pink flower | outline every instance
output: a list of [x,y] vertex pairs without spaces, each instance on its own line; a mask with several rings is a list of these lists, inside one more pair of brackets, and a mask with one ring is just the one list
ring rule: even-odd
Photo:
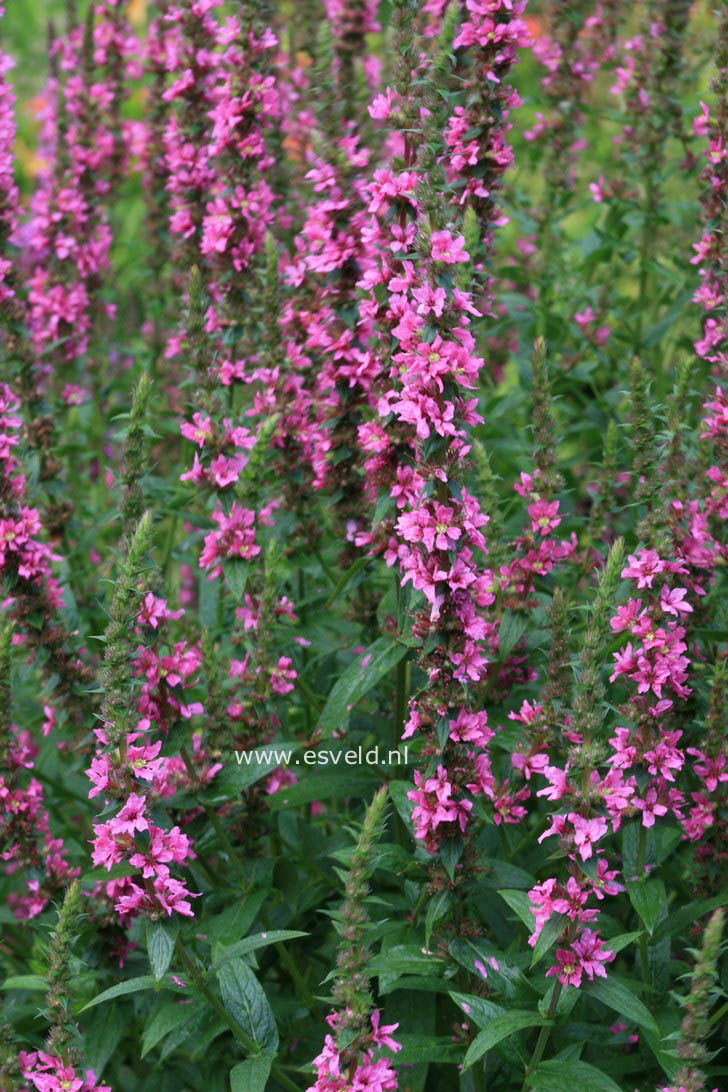
[[466,243],[463,235],[453,237],[448,230],[434,231],[431,238],[431,252],[433,261],[441,261],[447,264],[453,264],[469,261],[470,256],[464,248]]
[[373,1042],[378,1046],[387,1048],[391,1050],[395,1053],[402,1049],[402,1045],[392,1038],[391,1033],[398,1028],[399,1024],[385,1025],[380,1026],[380,1017],[379,1010],[375,1009],[371,1015],[372,1037]]
[[390,87],[387,87],[386,92],[375,96],[368,108],[369,116],[376,120],[384,120],[389,116],[395,96]]
[[544,753],[540,753],[532,755],[525,755],[518,751],[514,751],[511,756],[511,760],[513,767],[521,772],[528,782],[534,773],[542,772],[547,767],[548,761],[548,755]]
[[638,555],[628,555],[628,564],[621,572],[622,578],[630,578],[637,579],[638,589],[651,588],[654,577],[665,570],[665,564],[653,549],[642,550]]
[[660,607],[666,613],[677,616],[681,613],[689,613],[693,611],[692,606],[683,600],[687,594],[687,589],[683,588],[678,588],[670,589],[663,587],[660,593]]
[[667,813],[667,807],[657,801],[657,790],[651,786],[647,791],[644,800],[638,797],[634,797],[632,802],[642,813],[642,825],[647,828],[653,827],[656,818]]
[[605,197],[605,181],[602,175],[600,176],[597,182],[593,182],[589,183],[589,190],[591,191],[593,198],[596,203],[601,203]]
[[455,667],[454,677],[465,684],[469,678],[474,681],[478,681],[487,662],[478,646],[472,640],[466,640],[463,651],[459,653],[452,653],[450,658]]
[[148,823],[145,817],[146,799],[132,792],[121,810],[108,824],[114,835],[125,834],[133,835],[137,831],[148,830]]
[[561,523],[561,518],[558,514],[559,508],[559,501],[547,502],[544,498],[528,506],[528,513],[531,520],[532,529],[534,533],[539,533],[543,536],[547,535]]
[[607,820],[601,816],[590,819],[585,818],[577,813],[570,813],[568,817],[574,828],[574,843],[583,861],[592,857],[593,849],[593,843],[597,842],[607,831]]
[[297,677],[297,672],[292,666],[292,661],[289,657],[281,656],[277,664],[273,669],[270,680],[272,689],[281,694],[285,694],[291,692],[294,688],[294,681]]

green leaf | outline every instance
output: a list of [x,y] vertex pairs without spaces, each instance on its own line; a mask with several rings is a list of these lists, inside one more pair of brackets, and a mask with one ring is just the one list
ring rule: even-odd
[[526,620],[522,615],[506,609],[502,616],[498,632],[498,654],[501,661],[507,659],[515,646],[521,639],[526,629]]
[[145,1057],[163,1038],[182,1024],[187,1022],[194,1014],[194,1007],[187,1003],[183,1003],[179,1000],[165,1004],[160,1008],[155,1010],[145,1026],[142,1034],[141,1047],[141,1058]]
[[452,1040],[441,1036],[418,1034],[397,1034],[397,1040],[401,1043],[402,1051],[397,1053],[396,1059],[397,1063],[415,1064],[420,1062],[459,1063],[462,1057],[462,1045],[454,1044]]
[[636,995],[628,980],[618,978],[611,971],[607,979],[597,978],[585,986],[585,992],[619,1013],[623,1017],[631,1020],[650,1031],[659,1037],[660,1033],[659,1028],[650,1012],[644,1004]]
[[19,990],[44,991],[48,990],[48,984],[45,978],[39,975],[28,974],[12,976],[5,979],[0,988],[4,990],[18,989]]
[[372,525],[375,526],[389,513],[393,506],[393,499],[389,490],[385,490],[379,497],[377,501],[372,519]]
[[486,1028],[496,1016],[503,1014],[505,1010],[500,1006],[487,999],[472,995],[465,994],[453,991],[449,993],[450,997],[479,1028]]
[[221,913],[209,918],[205,918],[205,931],[222,945],[226,946],[233,943],[240,937],[245,937],[257,917],[262,905],[270,896],[270,884],[260,889],[251,891],[238,902]]
[[198,581],[199,615],[200,625],[205,629],[215,630],[217,626],[218,601],[222,591],[219,580],[211,580],[205,570],[200,570]]
[[320,716],[316,730],[323,738],[331,738],[332,734],[347,721],[351,710],[363,696],[383,678],[399,661],[408,651],[405,646],[387,637],[381,637],[356,658],[335,682]]
[[442,965],[442,959],[433,953],[425,954],[417,944],[403,944],[394,946],[381,952],[370,960],[368,966],[375,974],[436,974]]
[[83,1050],[84,1068],[92,1069],[98,1080],[129,1027],[113,1004],[96,1009],[84,1022],[83,1033]]
[[219,968],[232,959],[239,957],[269,945],[310,935],[305,932],[285,930],[272,930],[272,931],[256,934],[241,940],[226,948],[215,960],[209,969],[209,973],[216,972]]
[[83,1012],[102,1003],[124,995],[149,989],[157,990],[161,988],[179,990],[186,989],[175,984],[167,976],[158,983],[151,974],[127,980],[109,988],[87,1003],[80,1011]]
[[466,1053],[463,1065],[464,1070],[469,1068],[494,1046],[502,1040],[528,1027],[544,1025],[547,1021],[537,1013],[518,1010],[509,1010],[493,1018],[487,1026],[476,1037],[470,1045]]
[[531,962],[531,967],[535,966],[552,946],[563,931],[568,923],[569,919],[566,914],[557,914],[551,916],[543,927],[535,945]]
[[637,940],[641,934],[641,930],[638,930],[607,938],[606,945],[609,949],[617,953]]
[[454,882],[455,870],[460,859],[464,848],[464,843],[462,837],[456,835],[445,839],[441,845],[440,850],[440,859],[451,881]]
[[556,1058],[541,1063],[529,1079],[530,1087],[541,1092],[563,1092],[567,1089],[591,1092],[622,1092],[618,1085],[607,1075],[592,1065],[579,1061],[569,1061]]
[[708,900],[697,900],[689,903],[682,907],[671,911],[667,919],[655,928],[653,939],[655,943],[665,937],[672,936],[685,930],[690,925],[714,910],[728,904],[728,888],[724,888],[719,894]]
[[380,779],[374,776],[375,771],[366,772],[351,766],[342,766],[335,772],[323,772],[309,775],[294,785],[286,786],[267,799],[268,806],[271,811],[308,804],[314,801],[350,797],[358,797],[368,794],[381,783]]
[[245,592],[249,570],[249,566],[247,562],[240,558],[227,559],[223,564],[223,571],[226,583],[233,597],[239,602],[243,599]]
[[231,1092],[264,1092],[270,1073],[273,1062],[273,1056],[264,1054],[250,1059],[234,1067],[229,1076],[230,1080]]
[[[273,772],[280,765],[285,765],[300,748],[300,743],[274,740],[270,745],[262,746],[241,752],[232,752],[228,756],[223,769],[217,776],[209,789],[201,794],[201,798],[204,802],[211,803],[229,799]],[[239,763],[237,759],[238,754],[242,756]]]
[[535,885],[536,879],[529,873],[511,863],[490,858],[480,858],[480,862],[485,874],[479,878],[478,887],[485,888],[501,888],[518,890],[522,889],[527,891]]
[[191,1005],[188,1019],[169,1032],[161,1044],[159,1062],[162,1063],[180,1048],[197,1058],[204,1055],[205,1045],[218,1035],[230,1030],[228,1024],[206,1005],[198,1007]]
[[[357,559],[343,574],[337,583],[329,598],[324,605],[323,610],[328,610],[337,599],[344,589],[355,576],[371,562],[371,558],[366,555]],[[385,497],[390,500],[388,492]]]
[[155,981],[159,982],[169,968],[174,951],[178,928],[177,924],[167,923],[160,921],[147,921],[146,933],[147,950],[151,968]]
[[225,964],[217,973],[224,1007],[240,1025],[245,1033],[256,1043],[261,1050],[275,1053],[278,1049],[279,1037],[274,1017],[269,1003],[264,991],[253,972],[240,958]]
[[671,1036],[672,1048],[669,1040],[664,1040],[645,1030],[644,1039],[670,1081],[674,1080],[682,1065],[682,1060],[678,1057],[674,1047],[674,1040]]
[[532,911],[532,905],[528,896],[524,891],[516,890],[500,889],[498,893],[514,911],[526,927],[531,934],[535,927],[535,917]]
[[657,878],[643,881],[630,882],[626,884],[628,894],[633,907],[644,924],[648,934],[652,935],[665,902],[665,888],[663,882]]
[[394,805],[397,812],[408,831],[413,835],[414,829],[412,819],[413,803],[408,798],[408,793],[414,788],[411,782],[400,780],[394,780],[389,783],[389,795]]
[[425,947],[428,949],[433,928],[435,923],[446,914],[452,900],[449,891],[442,889],[428,900],[427,909],[425,917]]

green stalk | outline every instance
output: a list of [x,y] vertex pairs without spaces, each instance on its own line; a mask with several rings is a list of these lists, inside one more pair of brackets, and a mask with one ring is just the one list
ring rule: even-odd
[[[526,1070],[523,1083],[520,1092],[526,1092],[531,1076],[541,1060],[551,1031],[551,1024],[546,1024],[540,1030],[531,1059]],[[547,1014],[547,1019],[552,1022],[563,988],[561,982],[557,980],[554,984]]]
[[[641,975],[643,980],[646,984],[650,984],[648,937],[643,924],[639,940],[639,952]],[[646,854],[647,838],[647,831],[643,824],[640,824],[637,859],[637,864],[638,882],[644,882],[644,870]]]
[[406,717],[409,694],[408,678],[409,674],[406,656],[398,662],[396,669],[396,688],[395,711],[392,746],[393,750],[397,749],[402,736]]
[[170,520],[170,524],[165,544],[164,552],[161,565],[161,569],[164,576],[166,576],[171,558],[172,551],[174,546],[179,517],[176,513]]

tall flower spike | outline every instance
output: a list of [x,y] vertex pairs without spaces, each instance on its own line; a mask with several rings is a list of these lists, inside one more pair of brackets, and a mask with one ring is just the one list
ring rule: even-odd
[[0,1087],[5,1092],[19,1092],[24,1086],[18,1054],[18,1043],[12,1025],[5,1020],[4,1016],[0,1015]]
[[199,384],[208,392],[208,398],[214,383],[210,370],[212,348],[211,339],[206,329],[205,317],[206,301],[205,287],[199,266],[195,265],[190,270],[187,281],[187,300],[185,312],[185,329],[190,357],[196,370]]
[[558,490],[562,484],[561,476],[556,469],[556,432],[551,400],[546,345],[544,338],[540,337],[534,342],[533,363],[533,385],[532,389],[533,409],[533,457],[540,476],[539,481],[542,490],[550,494]]
[[374,870],[374,858],[376,846],[383,832],[387,802],[387,789],[384,785],[375,795],[366,813],[345,881],[345,899],[340,911],[340,939],[337,957],[337,973],[332,993],[343,1014],[337,1026],[339,1044],[355,1052],[361,1047],[358,1036],[367,1034],[366,1021],[372,1005],[367,967],[372,956],[364,940],[368,917],[364,902],[369,892],[369,880]]
[[170,245],[168,227],[169,214],[168,167],[165,155],[164,134],[171,108],[164,94],[167,82],[167,70],[165,54],[165,18],[169,4],[167,0],[158,0],[152,6],[146,44],[147,48],[146,68],[151,80],[149,99],[150,110],[147,126],[148,137],[144,162],[145,170],[144,174],[146,205],[146,229],[148,238],[155,241],[149,252],[150,274],[150,290],[146,297],[152,326],[152,361],[155,368],[162,352],[166,289],[170,286],[164,271],[170,257]]
[[51,1025],[48,1041],[48,1052],[69,1064],[75,1061],[75,1040],[79,1032],[71,1013],[71,954],[77,922],[81,911],[81,895],[78,881],[74,880],[66,890],[62,906],[59,912],[58,921],[50,942],[48,974],[48,991],[46,995],[47,1012]]
[[547,671],[548,682],[543,694],[545,707],[553,726],[559,718],[556,712],[555,703],[557,702],[562,706],[567,703],[572,679],[570,659],[568,598],[563,589],[557,586],[554,590],[549,615],[551,638]]
[[340,1009],[328,1015],[327,1021],[337,1038],[327,1034],[322,1052],[312,1063],[317,1072],[316,1082],[306,1092],[346,1092],[350,1089],[376,1089],[380,1092],[395,1092],[398,1086],[397,1075],[386,1056],[375,1059],[375,1051],[384,1046],[396,1052],[402,1047],[391,1036],[398,1025],[380,1026],[379,1011],[373,1010],[367,966],[371,955],[364,942],[365,929],[368,919],[363,903],[369,891],[369,880],[374,868],[374,851],[383,829],[388,789],[384,785],[375,795],[367,811],[345,881],[345,900],[339,913],[341,938],[333,994]]
[[653,415],[649,395],[647,372],[638,358],[633,357],[630,368],[631,461],[633,489],[636,500],[649,503],[653,493],[656,458]]
[[496,476],[493,472],[487,450],[480,440],[474,438],[472,450],[478,477],[478,498],[483,512],[488,518],[488,554],[491,568],[496,571],[505,557],[505,548],[504,529]]
[[133,627],[136,616],[136,603],[139,593],[139,583],[152,535],[152,513],[148,510],[140,520],[130,540],[128,550],[115,585],[110,612],[109,623],[105,632],[106,646],[102,676],[104,695],[101,710],[101,719],[110,744],[124,747],[127,734],[136,726],[137,718],[133,704],[129,700],[131,659],[135,645]]
[[121,503],[121,511],[125,536],[130,535],[142,516],[144,508],[144,497],[141,482],[144,473],[147,454],[147,446],[145,440],[146,413],[151,387],[150,379],[147,373],[143,373],[134,391],[129,422],[125,437],[124,450],[123,495]]
[[689,396],[689,387],[693,364],[692,360],[686,359],[680,365],[673,391],[668,401],[668,444],[665,461],[665,488],[666,498],[684,500],[687,494],[689,482],[694,471],[684,446],[683,439],[686,428],[686,403]]
[[333,56],[334,62],[333,81],[336,93],[335,103],[339,116],[345,121],[355,118],[361,104],[363,84],[362,75],[356,62],[362,59],[366,44],[366,35],[379,29],[376,18],[377,0],[325,0],[325,6],[332,31]]
[[617,426],[614,420],[608,422],[604,443],[602,461],[596,485],[596,491],[589,518],[589,546],[593,551],[596,543],[603,542],[605,535],[609,541],[611,528],[609,524],[613,520],[617,507],[615,492],[617,469],[617,443],[618,439]]
[[718,977],[717,963],[720,952],[725,913],[723,909],[717,909],[706,924],[701,947],[691,977],[691,987],[685,1002],[686,1013],[681,1023],[677,1053],[684,1063],[678,1072],[673,1083],[666,1092],[703,1092],[707,1089],[706,1078],[701,1068],[710,1058],[706,1043],[711,1031],[709,1015],[713,999],[712,992]]
[[697,804],[704,802],[709,806],[710,823],[703,833],[700,843],[696,848],[693,868],[694,882],[705,898],[715,894],[723,887],[728,860],[728,779],[726,775],[725,728],[728,712],[728,663],[723,659],[718,659],[714,668],[708,712],[698,748],[690,748],[688,752],[694,757],[693,770],[702,782],[701,792],[693,798]]
[[316,36],[315,57],[311,81],[312,89],[316,91],[314,109],[317,110],[319,123],[323,132],[333,144],[339,134],[338,115],[336,108],[336,92],[333,79],[334,58],[332,29],[328,20],[324,19],[319,23]]
[[609,632],[609,619],[613,596],[620,578],[623,563],[624,545],[621,537],[612,545],[600,579],[580,657],[580,662],[576,685],[576,695],[573,705],[572,727],[583,734],[587,743],[593,736],[601,723],[602,714],[599,703],[604,694],[604,687],[600,677],[600,669],[605,642]]
[[728,236],[721,226],[725,223],[728,198],[728,157],[724,154],[728,136],[728,10],[724,5],[721,9],[715,60],[716,72],[711,87],[715,103],[709,107],[701,102],[701,113],[692,121],[695,135],[708,138],[704,153],[706,161],[701,177],[703,188],[701,199],[703,210],[701,240],[692,244],[696,253],[691,262],[696,265],[702,282],[692,300],[701,304],[705,312],[701,338],[693,344],[697,355],[709,363],[718,365],[725,375],[728,365],[724,344],[728,330],[726,311],[728,304]]
[[5,770],[7,766],[7,753],[11,730],[11,649],[12,627],[9,623],[5,622],[0,629],[0,769]]

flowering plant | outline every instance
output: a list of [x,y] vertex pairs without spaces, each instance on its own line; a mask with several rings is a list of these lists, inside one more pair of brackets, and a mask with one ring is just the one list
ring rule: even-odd
[[728,794],[725,730],[728,645],[728,16],[701,3],[527,0],[278,0],[51,1],[45,65],[27,31],[41,10],[0,4],[0,888],[2,892],[0,1092],[119,1092],[158,1085],[162,1092],[528,1092],[697,1092],[725,1086],[726,976],[722,945]]

